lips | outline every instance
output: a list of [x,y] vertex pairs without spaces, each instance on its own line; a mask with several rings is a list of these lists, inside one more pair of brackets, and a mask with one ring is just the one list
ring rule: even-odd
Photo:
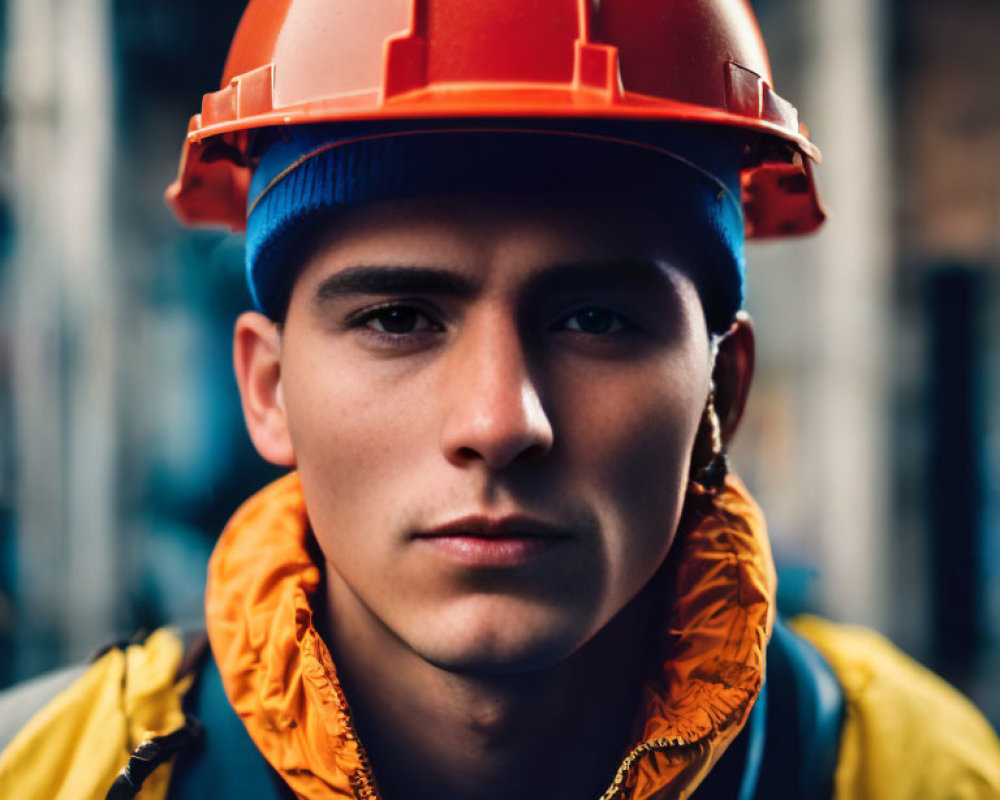
[[531,517],[515,515],[501,518],[470,516],[454,520],[437,527],[416,533],[413,538],[416,542],[450,561],[469,567],[510,567],[523,565],[533,562],[554,548],[573,539],[572,532]]

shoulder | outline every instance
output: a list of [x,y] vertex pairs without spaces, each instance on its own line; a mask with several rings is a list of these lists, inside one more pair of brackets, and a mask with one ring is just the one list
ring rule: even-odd
[[[142,643],[112,648],[89,664],[64,670],[19,686],[0,694],[0,795],[30,799],[58,797],[104,797],[120,770],[129,762],[129,754],[142,741],[181,727],[185,721],[180,701],[185,685],[175,680],[185,651],[180,635],[167,628],[155,632]],[[164,794],[167,776],[150,777],[150,800]],[[155,792],[156,784],[163,784],[160,793]]]
[[905,655],[881,636],[867,629],[838,625],[812,617],[800,617],[791,626],[818,649],[835,673],[844,694],[845,717],[835,781],[838,800],[860,797],[876,800],[976,800],[1000,797],[1000,743],[990,725],[968,700],[936,675]]

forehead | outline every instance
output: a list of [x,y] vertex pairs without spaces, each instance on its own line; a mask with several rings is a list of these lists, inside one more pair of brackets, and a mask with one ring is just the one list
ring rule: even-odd
[[317,231],[305,254],[296,285],[312,284],[331,272],[360,265],[444,267],[473,273],[491,267],[497,278],[513,279],[555,264],[626,261],[655,261],[684,274],[695,272],[698,266],[697,246],[659,212],[641,204],[592,197],[488,195],[456,195],[398,199],[373,203],[348,210]]

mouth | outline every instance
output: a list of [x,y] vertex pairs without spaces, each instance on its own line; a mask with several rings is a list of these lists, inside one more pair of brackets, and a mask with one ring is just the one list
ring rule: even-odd
[[468,567],[490,568],[522,566],[537,560],[553,549],[574,539],[571,531],[534,518],[520,515],[498,518],[470,516],[457,519],[436,527],[413,534],[413,540],[451,562]]

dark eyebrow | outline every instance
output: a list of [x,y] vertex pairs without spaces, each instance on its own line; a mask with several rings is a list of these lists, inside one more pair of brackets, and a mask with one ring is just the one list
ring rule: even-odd
[[531,293],[543,291],[558,291],[593,288],[598,289],[611,284],[653,289],[660,288],[676,296],[678,292],[675,276],[655,259],[631,258],[613,258],[588,261],[557,263],[532,279],[527,291]]
[[470,297],[476,293],[478,286],[467,277],[445,269],[422,267],[384,266],[355,266],[340,271],[327,277],[320,282],[314,294],[313,305],[318,306],[333,299],[355,295],[407,294],[443,294],[460,297]]

